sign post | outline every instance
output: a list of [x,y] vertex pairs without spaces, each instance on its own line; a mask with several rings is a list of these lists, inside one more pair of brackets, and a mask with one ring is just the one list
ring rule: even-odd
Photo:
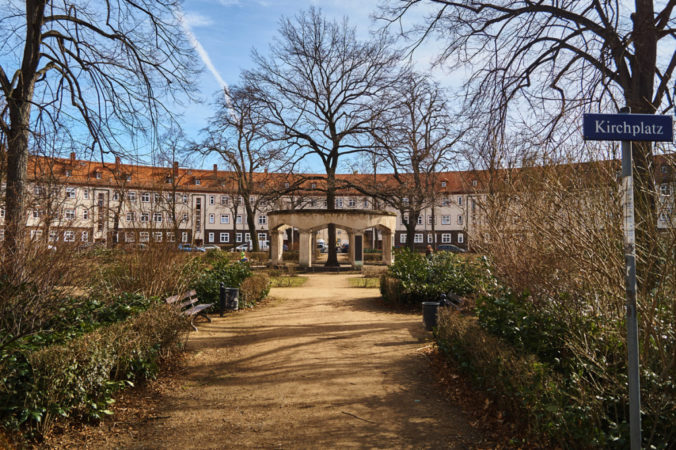
[[640,386],[638,331],[636,300],[637,287],[636,276],[634,197],[632,163],[632,141],[673,141],[673,125],[671,116],[649,115],[641,114],[631,115],[629,108],[623,108],[619,114],[584,114],[583,125],[583,133],[585,140],[621,140],[622,168],[621,180],[623,192],[624,234],[626,304],[627,324],[628,380],[630,417],[630,442],[632,450],[639,450],[641,446]]

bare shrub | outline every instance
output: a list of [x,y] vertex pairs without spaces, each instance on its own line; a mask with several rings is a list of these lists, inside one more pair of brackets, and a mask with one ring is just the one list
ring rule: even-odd
[[[475,248],[489,256],[499,280],[509,291],[527,294],[519,297],[528,311],[555,319],[566,331],[561,350],[566,359],[558,363],[568,371],[575,369],[579,390],[570,394],[580,406],[595,404],[599,398],[603,404],[596,417],[597,424],[608,440],[623,439],[627,424],[625,295],[622,198],[617,179],[620,164],[616,161],[596,161],[589,163],[576,163],[487,171],[486,193],[477,194],[481,214],[472,220],[481,226],[472,238]],[[644,445],[666,443],[674,436],[667,423],[675,420],[676,390],[673,386],[676,363],[676,266],[673,220],[671,227],[658,228],[653,224],[643,228],[656,230],[637,250],[638,264],[638,310],[642,376],[641,384],[643,400],[645,434]],[[659,207],[670,211],[674,201],[664,195]]]
[[199,268],[197,257],[178,252],[167,246],[151,246],[147,249],[130,252],[119,251],[99,265],[97,289],[110,294],[122,292],[134,292],[141,293],[146,296],[164,296],[185,291],[195,279]]
[[265,298],[269,292],[271,283],[268,275],[263,273],[255,273],[242,282],[240,287],[241,301],[244,306],[253,306],[259,301]]
[[13,254],[9,259],[4,248],[0,250],[0,264],[2,265],[0,273],[0,349],[17,339],[35,332],[41,329],[60,313],[66,293],[71,293],[73,287],[82,285],[89,279],[90,271],[79,260],[75,247],[64,245],[57,249],[48,247],[44,242],[31,242],[20,250],[21,254]]

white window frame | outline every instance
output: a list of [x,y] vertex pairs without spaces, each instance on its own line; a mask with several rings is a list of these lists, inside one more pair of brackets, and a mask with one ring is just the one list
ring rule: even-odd
[[251,242],[251,234],[249,233],[245,233],[245,243],[247,243]]
[[145,203],[149,203],[151,198],[150,193],[148,192],[143,192],[141,195],[141,202]]
[[214,224],[215,222],[215,215],[214,213],[210,213],[209,215],[209,219],[208,219],[210,224]]
[[427,236],[427,242],[428,244],[432,244],[434,241],[434,234],[432,233],[428,233]]
[[125,242],[130,243],[132,243],[136,241],[136,236],[135,232],[131,231],[133,232],[125,232]]
[[464,234],[462,233],[458,233],[457,238],[457,242],[460,244],[464,243]]
[[146,231],[140,231],[139,234],[139,242],[142,243],[146,243],[150,241],[150,232]]
[[89,232],[87,231],[82,231],[81,234],[81,241],[84,242],[88,242],[89,240]]
[[214,205],[215,203],[215,195],[209,195],[209,205]]
[[423,243],[424,243],[424,240],[423,233],[415,233],[414,236],[414,243],[418,244]]
[[143,223],[147,223],[150,221],[150,217],[149,213],[145,212],[140,214],[140,222]]
[[236,218],[236,224],[241,224],[243,223],[243,219],[242,215],[237,215]]
[[418,216],[417,223],[419,225],[423,225],[424,223],[424,216],[423,214],[419,214]]
[[84,220],[88,220],[89,218],[89,210],[87,208],[83,208],[82,215],[82,219]]
[[228,204],[228,197],[224,195],[221,195],[220,200],[222,206],[227,206]]
[[126,221],[129,222],[134,222],[135,220],[135,212],[127,212],[126,215]]
[[175,242],[175,236],[174,232],[167,232],[166,237],[167,242]]
[[229,238],[230,234],[226,232],[221,232],[219,236],[219,239],[221,243],[229,243]]
[[72,187],[67,187],[65,188],[66,198],[72,199],[76,198],[77,192],[76,188]]
[[213,243],[214,242],[215,234],[214,232],[209,232],[208,235],[208,241],[209,243]]
[[163,213],[161,212],[155,212],[153,215],[153,221],[156,223],[162,223],[163,221]]
[[406,242],[406,233],[402,233],[401,235],[400,233],[400,242],[401,244],[405,244]]
[[458,205],[461,206],[462,206],[463,202],[463,198],[462,196],[458,196],[457,201]]
[[67,220],[74,220],[76,216],[76,210],[74,209],[66,209],[64,212],[64,218]]
[[450,233],[442,233],[441,238],[441,243],[444,244],[450,244],[452,241],[452,234]]
[[71,230],[65,230],[63,234],[63,242],[74,242],[75,240],[75,232]]
[[236,240],[235,238],[236,243],[241,243],[242,241],[242,233],[236,233]]
[[137,196],[135,191],[131,191],[127,193],[127,200],[131,202],[132,202],[136,201]]
[[449,215],[442,215],[441,218],[441,224],[444,225],[450,225],[451,223],[451,216]]
[[230,215],[228,214],[221,214],[220,217],[220,223],[223,224],[229,224],[230,222]]
[[181,238],[183,243],[187,243],[188,241],[188,232],[182,232],[182,234]]
[[427,218],[427,224],[430,225],[431,225],[437,221],[434,220],[436,217],[432,215],[428,215]]
[[458,215],[457,222],[458,225],[463,225],[464,220],[463,215]]
[[153,232],[153,240],[154,242],[161,243],[163,240],[163,233],[160,231],[155,231],[157,232]]
[[258,224],[261,225],[267,225],[267,216],[265,215],[259,215],[258,220]]

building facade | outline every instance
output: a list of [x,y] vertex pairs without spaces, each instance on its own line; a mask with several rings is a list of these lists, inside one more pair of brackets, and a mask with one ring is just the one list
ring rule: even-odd
[[[251,238],[242,199],[237,194],[235,176],[227,171],[181,168],[175,162],[171,168],[121,164],[119,159],[114,163],[101,163],[77,160],[72,153],[69,159],[31,157],[29,161],[30,190],[27,211],[27,225],[31,239],[85,245],[100,243],[107,245],[135,245],[153,243],[216,245],[224,248],[248,243]],[[433,205],[422,209],[416,223],[413,239],[415,246],[423,248],[429,245],[453,245],[463,248],[471,247],[470,238],[482,225],[481,202],[485,194],[482,190],[479,172],[448,172],[435,175]],[[326,197],[314,180],[301,183],[298,189],[263,203],[255,213],[256,233],[262,248],[266,250],[269,237],[267,212],[274,210],[313,209],[326,208]],[[383,209],[397,213],[397,227],[394,239],[395,248],[408,245],[405,225],[410,218],[391,208],[382,208],[382,203],[354,189],[338,190],[335,202],[336,210]],[[671,165],[661,164],[657,179],[660,195],[658,225],[663,228],[674,227],[673,204],[674,179]],[[382,248],[382,238],[377,232],[367,231],[364,235],[364,248]],[[266,178],[267,189],[285,191],[289,186],[288,178]],[[284,243],[292,249],[297,236],[289,231]],[[340,229],[336,232],[338,241],[346,242],[347,233]],[[358,175],[339,175],[345,181],[356,182]],[[0,220],[4,220],[4,209],[0,209]],[[4,231],[0,229],[0,239],[4,238]]]

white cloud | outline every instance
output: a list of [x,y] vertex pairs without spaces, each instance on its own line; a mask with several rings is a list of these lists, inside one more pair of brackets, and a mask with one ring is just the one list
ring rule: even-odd
[[212,18],[206,16],[198,13],[188,12],[184,14],[182,20],[190,29],[198,27],[209,26],[214,23]]

